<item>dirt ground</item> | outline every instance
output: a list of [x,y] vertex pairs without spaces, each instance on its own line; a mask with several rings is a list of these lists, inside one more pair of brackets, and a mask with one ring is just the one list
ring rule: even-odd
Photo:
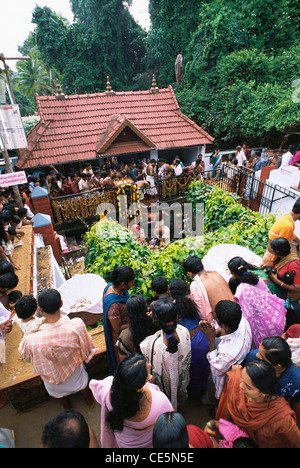
[[[0,427],[14,430],[15,442],[16,448],[39,448],[40,444],[41,436],[44,425],[62,411],[60,406],[53,398],[48,401],[44,402],[25,411],[18,411],[9,403],[0,410]],[[82,414],[94,432],[98,440],[100,440],[100,422],[101,408],[98,402],[92,410],[88,408],[80,394],[71,395],[72,404],[74,409]],[[193,424],[203,428],[205,424],[210,418],[207,407],[202,406],[196,398],[189,398],[181,412],[186,420],[187,424]]]

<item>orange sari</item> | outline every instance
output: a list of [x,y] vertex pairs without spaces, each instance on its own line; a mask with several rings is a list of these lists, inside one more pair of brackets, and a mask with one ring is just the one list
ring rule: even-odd
[[249,435],[260,448],[292,448],[298,445],[300,436],[300,432],[296,422],[296,415],[286,400],[282,397],[278,397],[274,400],[264,403],[256,403],[247,401],[240,387],[242,369],[238,368],[227,373],[229,379],[220,399],[216,419],[225,419],[230,420]]

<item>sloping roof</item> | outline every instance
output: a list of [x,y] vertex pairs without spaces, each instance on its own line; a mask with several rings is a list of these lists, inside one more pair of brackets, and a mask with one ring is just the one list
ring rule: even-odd
[[139,91],[62,96],[36,96],[38,112],[41,121],[27,134],[28,148],[20,151],[17,167],[24,168],[94,159],[98,156],[109,156],[121,154],[137,153],[153,149],[181,148],[213,143],[213,138],[187,117],[181,113],[173,90],[171,86],[156,93],[149,91]]

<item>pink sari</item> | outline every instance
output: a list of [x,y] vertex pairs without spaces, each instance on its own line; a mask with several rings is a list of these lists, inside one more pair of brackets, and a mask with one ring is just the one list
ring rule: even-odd
[[102,448],[153,448],[152,443],[152,436],[154,425],[158,417],[163,413],[173,411],[173,408],[169,400],[163,392],[161,392],[157,386],[147,382],[146,385],[150,389],[152,396],[152,404],[151,409],[148,415],[143,421],[135,422],[128,420],[124,420],[124,428],[122,432],[113,432],[106,422],[107,413],[113,409],[110,402],[110,391],[113,380],[113,375],[102,380],[91,380],[89,386],[96,400],[101,406],[101,417],[100,442]]
[[281,336],[284,331],[286,320],[286,316],[285,301],[277,296],[270,293],[264,282],[261,279],[257,285],[251,285],[247,283],[241,283],[236,290],[235,297],[241,308],[244,316],[250,325],[253,340],[252,347],[253,349],[257,349],[264,338],[272,336]]

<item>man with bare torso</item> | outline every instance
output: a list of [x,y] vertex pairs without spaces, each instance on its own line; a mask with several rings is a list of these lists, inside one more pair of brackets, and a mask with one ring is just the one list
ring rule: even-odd
[[211,323],[213,322],[215,314],[215,307],[218,302],[222,300],[228,300],[236,302],[234,297],[225,279],[217,272],[208,272],[204,271],[202,262],[200,258],[196,256],[190,256],[184,261],[183,266],[184,268],[193,280],[190,286],[190,297],[195,302],[198,312],[200,320],[205,320]]

